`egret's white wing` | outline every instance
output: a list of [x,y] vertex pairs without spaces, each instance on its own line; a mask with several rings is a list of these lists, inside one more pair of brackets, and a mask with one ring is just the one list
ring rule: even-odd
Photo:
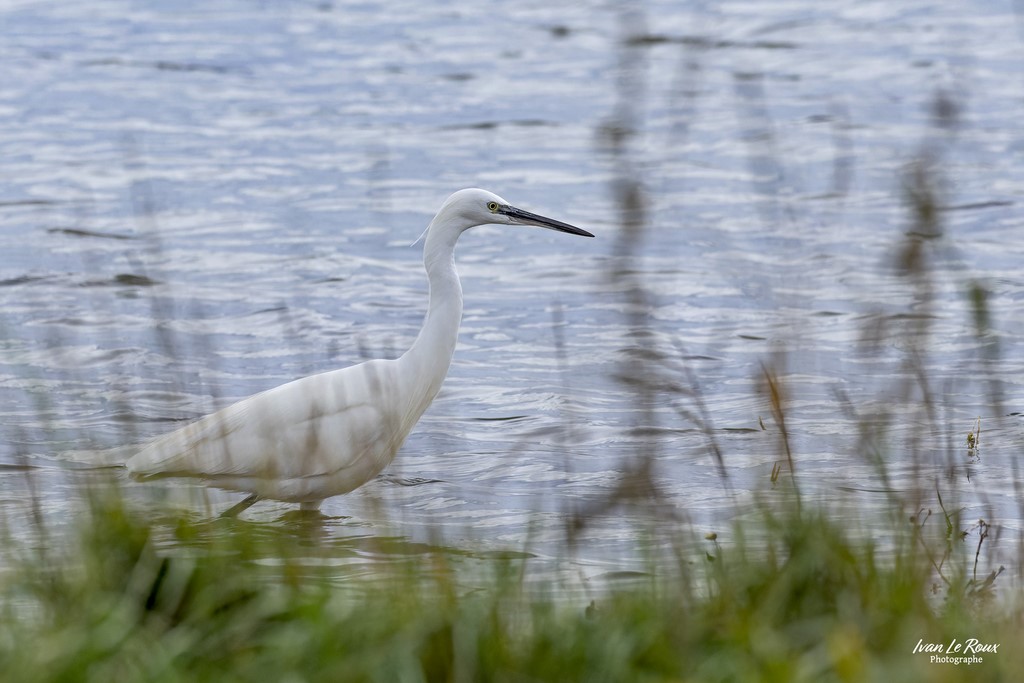
[[[139,452],[126,462],[127,467],[133,475],[154,476],[165,474],[169,476],[197,474],[205,470],[218,471],[233,466],[225,460],[226,446],[231,436],[246,426],[247,402],[259,399],[257,395],[201,419],[175,431],[162,436],[140,447]],[[234,465],[239,466],[242,462],[240,457]]]
[[306,377],[249,398],[151,442],[126,464],[130,472],[143,477],[188,476],[212,479],[246,479],[279,480],[331,476],[349,468],[376,469],[371,476],[389,462],[398,446],[391,437],[395,421],[387,406],[389,367],[373,362],[339,371]]

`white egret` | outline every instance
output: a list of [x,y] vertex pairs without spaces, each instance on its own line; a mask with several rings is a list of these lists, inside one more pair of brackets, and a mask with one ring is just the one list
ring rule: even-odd
[[263,498],[300,503],[303,510],[317,510],[325,498],[350,492],[376,476],[393,458],[443,384],[455,349],[463,308],[462,287],[454,264],[454,249],[459,236],[469,228],[487,224],[538,226],[576,235],[594,237],[585,230],[516,208],[495,194],[479,189],[463,189],[449,196],[427,228],[422,259],[429,279],[429,303],[423,326],[409,350],[395,360],[371,360],[354,366],[301,378],[248,398],[144,445],[124,465],[137,480],[170,477],[192,477],[218,487],[252,494],[224,514],[236,514]]

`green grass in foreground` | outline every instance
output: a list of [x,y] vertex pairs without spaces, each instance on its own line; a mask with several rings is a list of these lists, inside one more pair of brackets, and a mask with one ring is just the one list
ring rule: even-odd
[[[34,545],[5,538],[0,586],[0,677],[5,681],[635,681],[1018,680],[1024,668],[1022,612],[992,605],[987,591],[971,590],[965,574],[936,595],[934,566],[911,531],[883,560],[870,543],[857,541],[827,516],[789,510],[764,515],[763,529],[733,528],[733,544],[685,559],[648,580],[582,605],[523,585],[529,559],[497,560],[468,578],[452,566],[458,555],[440,549],[339,580],[337,563],[314,561],[330,552],[300,535],[275,533],[273,527],[231,520],[150,519],[126,506],[116,488],[100,488],[76,524],[72,542],[57,550],[45,541]],[[952,638],[1001,644],[998,652],[973,665],[931,664],[926,653],[911,654],[918,641],[947,643]],[[741,541],[745,531],[765,539],[756,547]]]

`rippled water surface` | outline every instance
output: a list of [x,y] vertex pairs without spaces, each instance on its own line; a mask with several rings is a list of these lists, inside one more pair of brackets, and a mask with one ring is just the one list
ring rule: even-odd
[[[0,88],[0,432],[0,506],[9,520],[25,513],[31,492],[59,518],[85,475],[19,457],[151,437],[234,400],[309,373],[400,353],[415,338],[425,309],[426,285],[415,240],[447,194],[465,185],[489,188],[519,205],[591,229],[593,241],[537,230],[481,228],[464,235],[457,255],[467,301],[460,341],[447,383],[383,479],[323,505],[337,538],[388,533],[424,540],[438,524],[451,544],[467,538],[557,557],[569,516],[612,499],[624,472],[646,463],[668,520],[691,520],[697,530],[721,530],[759,495],[773,495],[772,466],[785,461],[785,433],[802,495],[865,514],[884,505],[892,492],[928,507],[937,486],[974,515],[1020,531],[1023,513],[1015,492],[1022,446],[1024,302],[1021,21],[1002,3],[658,3],[625,12],[602,3],[478,2],[433,7],[415,3],[114,2],[52,3],[21,0],[0,8],[0,49],[6,73]],[[629,502],[612,508],[582,531],[581,562],[620,569],[635,566],[633,538],[649,512]],[[238,496],[186,484],[160,483],[131,488],[150,503],[219,508]],[[643,230],[629,230],[620,189],[640,186]],[[785,393],[783,423],[773,411],[766,375]],[[247,514],[271,521],[289,507],[264,502]],[[981,449],[968,453],[965,438],[981,417]],[[394,479],[439,480],[402,487]]]

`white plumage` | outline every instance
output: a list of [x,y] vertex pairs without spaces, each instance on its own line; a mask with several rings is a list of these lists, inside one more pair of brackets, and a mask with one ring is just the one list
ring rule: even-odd
[[130,473],[136,478],[181,477],[199,478],[215,486],[252,494],[228,513],[236,513],[261,498],[301,503],[304,509],[317,509],[325,498],[350,492],[375,476],[393,460],[402,443],[440,389],[455,349],[462,312],[462,289],[454,264],[454,245],[465,230],[483,224],[533,225],[592,238],[588,231],[515,208],[496,195],[480,189],[465,189],[450,195],[428,227],[424,247],[424,264],[430,285],[428,310],[422,329],[409,350],[398,359],[370,361],[346,368],[306,377],[257,394],[148,443],[124,463]]

